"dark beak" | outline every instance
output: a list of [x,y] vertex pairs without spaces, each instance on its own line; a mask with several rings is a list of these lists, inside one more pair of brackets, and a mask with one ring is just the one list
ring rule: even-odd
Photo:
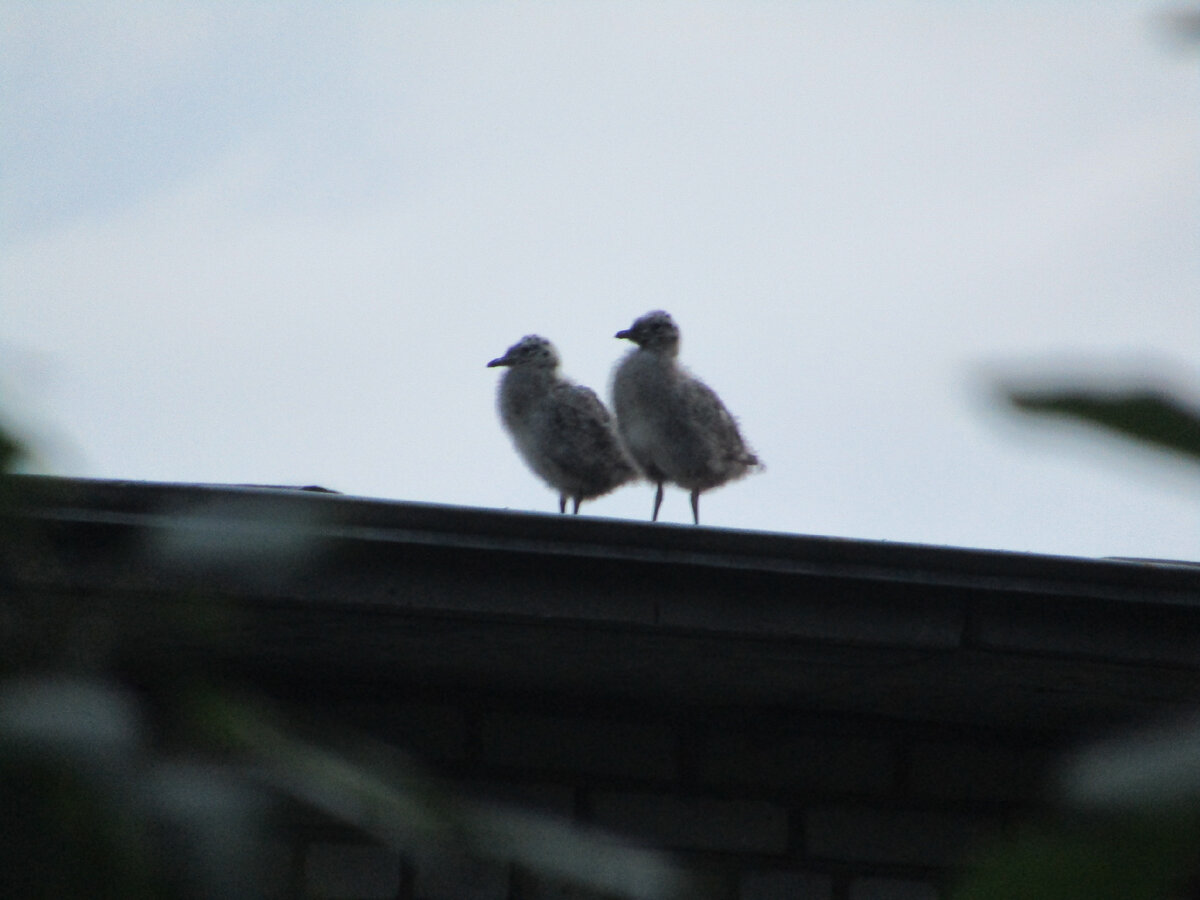
[[614,335],[615,338],[622,339],[632,339],[631,331],[629,329],[625,329],[618,332]]
[[511,362],[506,355],[505,357],[495,358],[487,363],[487,367],[495,367],[511,365]]

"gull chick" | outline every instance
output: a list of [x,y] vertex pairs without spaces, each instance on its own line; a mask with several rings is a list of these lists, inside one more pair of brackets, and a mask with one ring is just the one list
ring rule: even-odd
[[559,511],[564,514],[568,497],[573,500],[573,513],[578,514],[580,503],[600,496],[637,477],[637,471],[626,456],[617,437],[611,414],[592,390],[563,378],[558,372],[560,361],[557,351],[548,339],[529,334],[508,349],[504,356],[491,360],[487,367],[508,367],[499,385],[498,404],[501,420],[526,464],[549,485],[560,492]]
[[629,329],[619,331],[615,337],[632,341],[636,346],[618,363],[613,376],[613,404],[619,434],[625,449],[644,475],[657,485],[652,521],[656,520],[663,497],[663,483],[671,482],[689,490],[694,521],[699,524],[699,496],[703,491],[715,488],[762,465],[747,447],[731,414],[714,391],[677,363],[681,332],[671,316],[663,311],[653,311],[637,319]]

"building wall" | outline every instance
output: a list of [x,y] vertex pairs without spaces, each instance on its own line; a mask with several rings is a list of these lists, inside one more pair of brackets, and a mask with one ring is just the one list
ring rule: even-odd
[[[351,695],[323,698],[322,704],[332,715],[411,751],[468,793],[551,813],[566,820],[600,826],[674,853],[683,864],[705,873],[718,897],[733,900],[936,900],[977,842],[1035,807],[1056,743],[1051,735],[988,732],[934,723],[905,723],[790,710],[640,709],[611,704],[442,692],[391,700]],[[503,865],[456,855],[411,859],[316,822],[297,829],[294,844],[281,850],[280,895],[333,898],[362,898],[515,900],[589,895]]]

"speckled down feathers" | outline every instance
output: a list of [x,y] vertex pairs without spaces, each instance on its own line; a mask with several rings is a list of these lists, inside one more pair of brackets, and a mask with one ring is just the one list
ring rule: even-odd
[[558,354],[547,340],[533,335],[512,346],[505,356],[492,361],[488,366],[508,366],[499,388],[498,402],[501,419],[522,458],[537,475],[560,492],[560,510],[565,510],[566,498],[572,498],[576,512],[581,501],[596,498],[637,477],[637,472],[620,446],[612,416],[595,393],[558,375]]
[[[631,328],[617,334],[638,344],[616,367],[613,380],[613,404],[623,445],[640,470],[653,482],[671,482],[691,491],[693,510],[698,522],[698,493],[732,481],[761,466],[755,454],[748,448],[732,415],[713,390],[678,364],[679,330],[669,315],[663,312],[652,312],[638,319]],[[655,518],[662,493],[655,503]]]

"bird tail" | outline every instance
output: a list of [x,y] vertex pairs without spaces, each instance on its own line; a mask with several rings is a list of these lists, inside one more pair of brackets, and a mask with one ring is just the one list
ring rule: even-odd
[[740,456],[739,461],[750,469],[761,471],[765,470],[765,465],[754,453],[746,452]]

